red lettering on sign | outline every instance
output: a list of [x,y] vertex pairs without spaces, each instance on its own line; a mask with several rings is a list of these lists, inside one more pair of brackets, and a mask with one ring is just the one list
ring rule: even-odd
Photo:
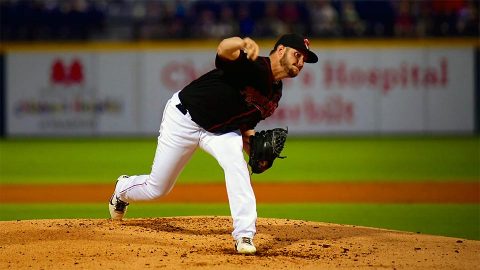
[[395,89],[401,88],[406,89],[413,88],[415,89],[421,87],[425,88],[446,87],[449,82],[448,78],[449,76],[448,63],[447,59],[443,57],[436,66],[432,66],[422,67],[415,63],[410,63],[402,62],[398,67],[377,67],[367,68],[355,66],[349,66],[343,61],[333,62],[327,60],[323,66],[323,82],[325,90],[334,89],[346,89],[344,88],[359,89],[367,87],[369,89],[376,89],[385,94]]

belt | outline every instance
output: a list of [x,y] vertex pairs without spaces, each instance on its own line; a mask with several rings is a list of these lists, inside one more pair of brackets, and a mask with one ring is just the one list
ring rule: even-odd
[[188,111],[182,103],[177,104],[176,106],[181,113],[185,115],[189,112]]

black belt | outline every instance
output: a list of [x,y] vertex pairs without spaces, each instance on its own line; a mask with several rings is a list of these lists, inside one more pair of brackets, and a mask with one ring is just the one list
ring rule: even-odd
[[188,111],[182,103],[177,104],[176,106],[182,114],[186,115],[188,112]]

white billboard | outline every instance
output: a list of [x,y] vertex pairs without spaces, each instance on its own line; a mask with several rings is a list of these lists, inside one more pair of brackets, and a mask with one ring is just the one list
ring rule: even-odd
[[143,120],[135,117],[135,92],[137,80],[135,72],[136,55],[131,53],[81,53],[70,52],[62,53],[42,52],[36,53],[29,52],[25,53],[9,53],[6,60],[7,74],[6,78],[7,120],[7,135],[95,135],[121,133],[135,133],[137,123]]
[[[306,64],[298,78],[284,80],[283,96],[275,113],[268,119],[259,124],[258,129],[289,126],[290,133],[312,135],[319,134],[396,133],[474,132],[474,48],[361,48],[337,49],[333,48],[315,49],[320,59],[317,64]],[[88,135],[157,134],[164,106],[171,95],[214,67],[215,49],[197,49],[185,50],[173,48],[169,49],[111,53],[105,52],[70,52],[64,53],[42,52],[16,52],[7,54],[7,135]],[[265,56],[269,51],[261,51]]]
[[[270,120],[261,125],[261,129],[290,124],[293,132],[310,134],[327,133],[391,133],[472,132],[474,128],[474,48],[457,48],[453,49],[429,48],[419,49],[415,48],[389,49],[319,50],[319,63],[315,65],[307,65],[298,78],[293,79],[291,85],[285,85],[286,99],[282,100],[283,109],[275,113]],[[293,114],[285,113],[292,111],[296,112]]]

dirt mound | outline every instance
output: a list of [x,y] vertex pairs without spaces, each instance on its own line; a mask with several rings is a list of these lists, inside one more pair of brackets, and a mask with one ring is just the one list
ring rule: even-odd
[[356,268],[421,269],[479,269],[480,257],[480,241],[417,234],[370,228],[293,220],[259,218],[257,225],[258,233],[255,240],[258,251],[256,256],[237,255],[234,251],[231,236],[231,219],[227,217],[175,217],[177,218],[129,219],[122,222],[115,222],[108,220],[41,220],[0,222],[0,269],[145,269],[156,268],[179,269],[290,269]]

